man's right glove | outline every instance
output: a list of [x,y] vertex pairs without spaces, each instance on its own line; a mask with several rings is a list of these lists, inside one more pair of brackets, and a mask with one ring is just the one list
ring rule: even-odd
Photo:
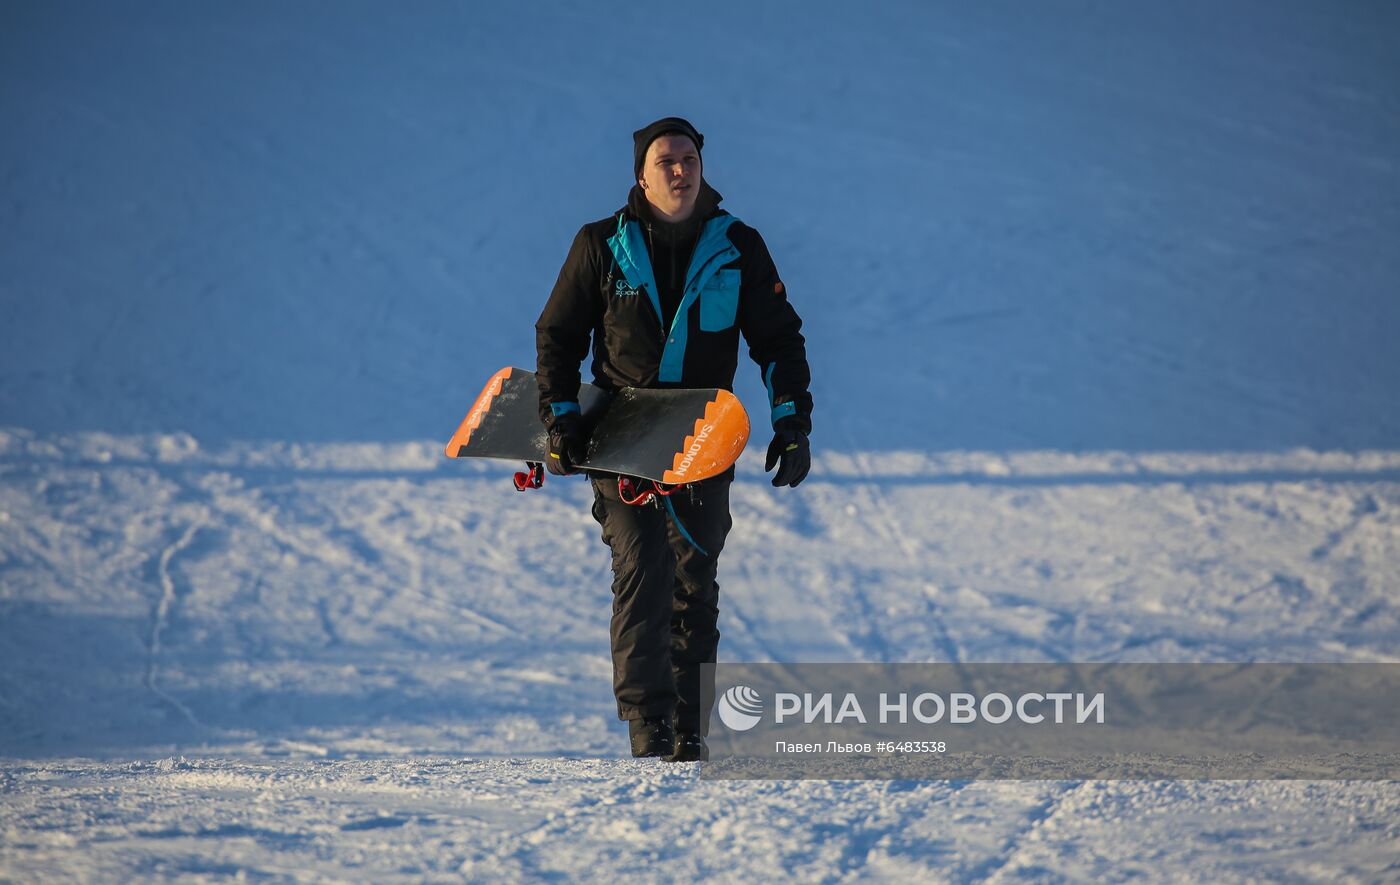
[[545,464],[550,473],[561,476],[578,473],[577,465],[585,459],[587,450],[587,435],[583,426],[581,416],[576,413],[566,413],[554,417],[548,433],[548,455]]
[[796,419],[790,416],[780,419],[775,425],[775,435],[768,448],[765,464],[765,471],[772,470],[776,463],[781,465],[771,483],[775,487],[788,486],[795,487],[805,479],[810,469],[810,449],[806,433],[799,427]]

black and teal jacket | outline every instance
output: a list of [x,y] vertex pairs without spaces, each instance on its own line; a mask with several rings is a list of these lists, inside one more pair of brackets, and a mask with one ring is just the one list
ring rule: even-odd
[[[733,388],[741,334],[752,358],[760,367],[767,390],[772,423],[793,415],[803,430],[810,432],[810,376],[800,318],[792,306],[760,233],[718,207],[721,196],[703,182],[690,235],[659,233],[641,191],[634,187],[627,206],[607,218],[583,226],[576,236],[549,299],[536,324],[537,369],[542,420],[577,410],[581,363],[593,346],[593,383],[607,391],[629,386],[644,388]],[[683,276],[673,255],[660,253],[658,237],[671,245],[680,240],[690,252]],[[652,261],[655,249],[658,267],[675,268],[659,285]]]

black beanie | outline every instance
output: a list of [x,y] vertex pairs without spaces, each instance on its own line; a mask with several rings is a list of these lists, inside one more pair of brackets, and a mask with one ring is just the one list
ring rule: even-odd
[[679,117],[667,117],[658,120],[633,133],[634,143],[634,178],[639,178],[648,148],[652,142],[663,135],[672,134],[685,135],[695,144],[697,156],[703,148],[704,138],[689,121]]

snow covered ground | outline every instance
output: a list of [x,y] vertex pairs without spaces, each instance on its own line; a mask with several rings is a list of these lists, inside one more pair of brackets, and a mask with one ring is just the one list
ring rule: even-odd
[[[814,474],[797,492],[771,490],[749,451],[733,493],[735,526],[721,569],[721,656],[732,661],[1396,661],[1400,640],[1400,305],[1399,12],[1389,3],[720,5],[677,17],[626,6],[415,4],[410,15],[371,3],[306,4],[7,4],[0,19],[0,704],[0,881],[431,881],[552,878],[1004,880],[1400,880],[1400,786],[1349,782],[707,782],[697,767],[627,760],[609,692],[607,562],[579,480],[518,496],[503,465],[445,462],[440,448],[491,371],[531,361],[531,326],[576,225],[614,209],[626,189],[632,127],[680,111],[707,133],[706,170],[734,212],[763,230],[808,325],[817,401]],[[762,404],[756,371],[741,369],[741,397]]]
[[[1185,876],[1206,882],[1257,877],[1376,880],[1397,875],[1400,792],[1393,783],[718,783],[697,781],[696,767],[620,759],[625,734],[612,717],[606,652],[607,568],[579,481],[549,483],[546,494],[517,495],[499,468],[443,463],[436,445],[199,449],[190,438],[49,437],[8,433],[0,450],[0,511],[4,511],[3,754],[8,757],[0,807],[0,870],[17,879],[244,875],[269,881],[642,875],[646,876],[967,878]],[[799,494],[776,497],[750,461],[735,488],[735,529],[724,571],[723,647],[729,660],[826,661],[1392,660],[1399,629],[1392,576],[1400,557],[1400,455],[1269,456],[1083,454],[827,455]]]
[[5,871],[17,881],[108,881],[120,877],[191,880],[330,881],[668,880],[758,881],[880,879],[895,881],[1195,879],[1201,881],[1394,881],[1395,807],[1394,785],[1203,782],[950,783],[815,781],[740,784],[698,780],[693,763],[670,766],[618,760],[401,757],[369,761],[227,759],[212,763],[174,759],[103,766],[79,762],[28,767],[7,773],[7,816],[30,822],[22,832],[7,837]]

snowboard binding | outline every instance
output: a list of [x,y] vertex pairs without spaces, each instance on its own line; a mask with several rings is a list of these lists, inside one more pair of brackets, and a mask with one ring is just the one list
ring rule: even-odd
[[635,479],[627,476],[618,476],[619,496],[624,504],[642,506],[648,504],[659,505],[660,500],[688,487],[686,484],[667,484],[649,480]]
[[519,471],[514,473],[513,478],[514,486],[517,491],[525,491],[529,489],[540,489],[544,483],[544,465],[539,462],[526,462],[526,471]]
[[[668,484],[645,479],[622,476],[618,476],[618,486],[619,496],[625,505],[642,506],[649,504],[659,506],[662,498],[668,497],[681,490],[689,488],[689,484]],[[513,473],[513,483],[516,490],[523,491],[542,488],[545,480],[545,472],[543,464],[539,462],[526,462],[526,470]]]

